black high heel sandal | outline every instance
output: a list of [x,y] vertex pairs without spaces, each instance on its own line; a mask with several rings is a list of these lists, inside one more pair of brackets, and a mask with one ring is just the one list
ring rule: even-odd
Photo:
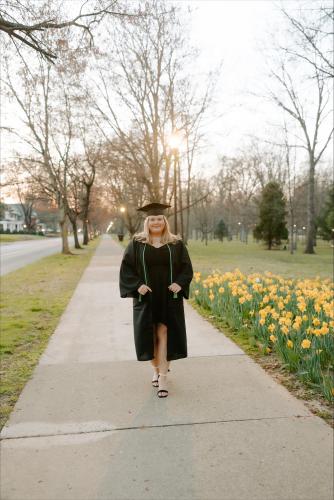
[[[159,376],[160,376],[159,374],[157,379],[152,379],[152,385],[153,387],[157,387],[159,386],[158,379],[159,381]],[[168,369],[168,372],[170,372],[170,369]]]

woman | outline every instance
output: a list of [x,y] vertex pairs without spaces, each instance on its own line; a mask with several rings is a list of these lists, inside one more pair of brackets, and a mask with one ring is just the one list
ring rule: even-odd
[[152,385],[159,388],[157,394],[159,398],[168,396],[167,381],[167,374],[170,361],[187,357],[187,344],[183,302],[183,298],[189,299],[189,288],[193,275],[193,269],[187,249],[180,236],[171,233],[168,221],[163,211],[171,205],[152,203],[138,209],[146,213],[143,232],[135,234],[125,250],[120,268],[119,281],[121,297],[133,297],[133,315],[135,347],[138,361],[145,361],[150,360],[154,370]]

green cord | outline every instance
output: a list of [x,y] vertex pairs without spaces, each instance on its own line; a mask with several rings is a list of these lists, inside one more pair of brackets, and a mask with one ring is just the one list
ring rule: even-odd
[[[145,244],[142,255],[143,264],[145,280],[145,284],[147,285],[147,277],[146,272],[144,255],[146,247],[146,242]],[[172,266],[171,251],[168,244],[167,245],[169,251],[170,259],[170,266],[171,280],[171,284],[173,283],[172,276]],[[173,294],[173,298],[178,298],[177,292],[174,292]],[[142,294],[139,294],[139,302],[143,301],[142,300]]]
[[[171,251],[168,244],[167,245],[167,246],[169,250],[170,260],[170,264],[171,280],[171,284],[173,283],[172,274],[172,266]],[[178,298],[177,292],[174,292],[173,297],[174,298]]]
[[[145,280],[145,284],[147,285],[147,277],[146,273],[145,262],[144,255],[146,247],[146,242],[145,244],[142,255],[143,264]],[[139,302],[143,301],[142,300],[142,294],[139,294]]]

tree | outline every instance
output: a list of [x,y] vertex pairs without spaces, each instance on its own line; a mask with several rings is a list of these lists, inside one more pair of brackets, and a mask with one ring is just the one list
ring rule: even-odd
[[319,231],[320,236],[324,239],[328,241],[333,240],[334,244],[334,185],[332,185],[327,193],[326,201],[318,218],[317,219],[317,223]]
[[91,200],[91,192],[96,176],[97,166],[101,164],[101,144],[92,142],[88,143],[86,136],[87,131],[84,124],[80,134],[83,145],[84,152],[79,155],[72,155],[71,160],[71,166],[69,173],[70,182],[68,186],[69,190],[68,203],[68,215],[73,228],[75,243],[75,248],[81,249],[78,239],[77,230],[78,232],[77,221],[79,217],[82,221],[83,233],[83,245],[87,245],[89,241],[89,233],[88,229],[89,219],[89,215]]
[[199,176],[192,181],[192,196],[196,201],[193,206],[192,214],[196,231],[200,233],[201,237],[201,241],[205,241],[205,245],[208,245],[208,238],[211,233],[212,236],[216,223],[215,216],[215,212],[213,208],[213,202],[214,198],[213,191],[213,179],[207,179]]
[[278,45],[278,63],[276,69],[271,69],[272,85],[268,93],[270,98],[283,112],[290,122],[296,124],[302,137],[295,136],[298,148],[305,150],[308,158],[308,187],[307,226],[305,253],[313,255],[316,238],[315,213],[315,174],[316,168],[329,144],[333,136],[332,113],[330,106],[332,98],[332,89],[327,78],[333,74],[332,55],[332,30],[333,8],[320,8],[320,18],[317,20],[317,9],[311,9],[315,21],[304,19],[309,9],[302,9],[299,13],[298,17],[291,15],[284,9],[282,11],[289,24],[293,29],[286,46]]
[[6,205],[4,202],[0,201],[0,220],[2,220],[3,219],[5,215]]
[[[164,2],[154,0],[151,4],[150,16],[142,21],[129,24],[122,22],[110,34],[113,49],[101,55],[100,85],[98,83],[98,94],[95,107],[105,122],[100,126],[107,142],[117,137],[120,155],[135,166],[137,179],[141,182],[148,198],[153,201],[166,201],[164,187],[170,180],[161,174],[167,152],[166,137],[173,127],[170,120],[173,95],[172,89],[180,64],[178,53],[181,49],[183,40],[180,34],[180,24],[173,7],[169,13]],[[126,115],[129,119],[125,120]]]
[[[71,57],[70,51],[63,54],[59,48],[59,54],[62,58],[63,65],[59,64],[55,69],[50,63],[41,60],[36,63],[37,71],[32,73],[29,67],[23,66],[18,69],[19,82],[14,78],[8,54],[4,62],[6,72],[4,81],[9,94],[16,102],[21,113],[22,121],[24,126],[17,130],[10,131],[17,136],[28,146],[30,151],[20,161],[21,166],[39,188],[42,193],[57,203],[60,212],[59,223],[61,228],[62,242],[62,253],[70,254],[67,233],[69,203],[67,198],[68,190],[69,170],[71,166],[70,154],[74,138],[73,127],[74,116],[73,111],[75,100],[71,98],[71,91],[76,92],[77,87],[66,85],[63,69],[66,64],[66,58]],[[71,60],[72,66],[78,61]]]
[[[120,22],[110,35],[112,49],[104,52],[101,46],[99,57],[100,71],[95,102],[95,115],[91,118],[100,124],[100,130],[113,149],[117,148],[118,163],[126,164],[133,174],[131,180],[140,189],[140,196],[149,200],[170,203],[174,196],[174,216],[180,215],[181,234],[183,231],[183,211],[187,210],[190,204],[189,193],[190,173],[196,147],[200,136],[198,128],[202,117],[209,104],[214,78],[210,78],[204,91],[195,86],[188,70],[194,59],[194,52],[188,48],[184,27],[180,20],[179,8],[164,1],[152,0],[149,4],[149,16],[139,22],[126,23]],[[176,149],[170,143],[169,138],[182,130],[189,154],[186,159],[188,172],[187,188],[182,190],[182,152],[175,153]],[[177,167],[173,169],[173,159]],[[128,174],[121,167],[121,172]]]
[[228,230],[228,236],[231,240],[233,233],[239,233],[242,240],[247,244],[249,230],[256,216],[256,207],[254,203],[254,198],[259,188],[264,180],[264,176],[259,174],[258,169],[261,165],[264,171],[266,169],[268,176],[271,170],[271,166],[266,160],[264,155],[256,154],[247,150],[234,157],[223,156],[221,159],[221,169],[216,177],[216,186],[218,191],[219,201],[219,205],[218,210],[226,215],[226,223]]
[[89,10],[86,10],[88,2],[83,0],[77,15],[71,16],[61,11],[62,3],[56,0],[43,4],[31,2],[13,2],[8,0],[0,3],[0,31],[8,35],[19,53],[22,45],[31,49],[39,54],[49,62],[53,62],[57,59],[57,55],[50,40],[46,35],[50,32],[59,31],[66,29],[76,29],[82,32],[82,38],[88,37],[91,45],[93,41],[93,29],[98,25],[106,18],[116,18],[123,17],[130,19],[139,15],[144,15],[140,11],[136,13],[127,12],[124,8],[119,0],[107,0],[89,1]]
[[122,143],[116,137],[106,142],[101,146],[100,161],[100,165],[97,174],[97,184],[100,189],[101,196],[108,201],[110,207],[114,218],[119,218],[120,214],[120,208],[123,207],[126,209],[123,215],[124,224],[131,236],[139,230],[142,219],[141,215],[136,209],[145,204],[143,185],[142,181],[138,176],[138,171],[132,161],[128,160],[122,147]]
[[294,120],[298,123],[303,135],[303,139],[301,147],[307,151],[309,167],[308,200],[307,233],[305,253],[310,254],[315,253],[314,248],[315,236],[315,169],[328,145],[330,142],[334,129],[331,127],[321,145],[320,130],[328,113],[327,107],[330,97],[330,91],[326,91],[325,81],[317,72],[315,76],[316,88],[316,102],[314,106],[314,123],[307,122],[306,118],[307,114],[306,107],[302,105],[302,100],[298,93],[297,88],[293,81],[292,72],[288,72],[286,66],[282,62],[281,67],[281,72],[271,72],[281,86],[284,96],[279,95],[272,92],[271,95],[272,100],[290,116]]
[[18,185],[17,189],[17,193],[20,201],[20,205],[24,215],[24,219],[26,228],[24,229],[28,232],[36,231],[36,221],[33,215],[34,210],[36,201],[39,198],[36,198],[34,193],[27,191],[24,194],[21,190]]
[[223,219],[221,219],[218,223],[214,231],[214,235],[220,240],[218,241],[223,241],[223,237],[228,235],[228,230],[226,225]]
[[262,191],[262,196],[259,205],[259,213],[260,221],[255,228],[253,232],[255,238],[266,242],[270,251],[274,244],[280,245],[282,239],[287,239],[288,235],[285,218],[287,212],[285,211],[286,204],[282,190],[278,183],[274,182],[269,182]]
[[303,16],[299,16],[293,15],[285,9],[281,7],[281,11],[289,21],[296,39],[292,47],[287,46],[283,48],[286,53],[296,57],[312,65],[321,74],[326,78],[334,78],[333,49],[333,36],[334,10],[333,5],[327,7],[322,5],[317,8],[315,4],[312,13],[312,18],[308,19]]
[[296,154],[296,148],[292,148],[289,143],[288,134],[286,123],[284,123],[284,132],[285,160],[287,171],[287,184],[288,206],[289,217],[290,237],[290,254],[292,255],[297,248],[297,235],[295,230],[294,232],[295,225],[295,221],[296,209],[295,204],[296,182],[295,168],[296,156],[292,157],[291,148]]

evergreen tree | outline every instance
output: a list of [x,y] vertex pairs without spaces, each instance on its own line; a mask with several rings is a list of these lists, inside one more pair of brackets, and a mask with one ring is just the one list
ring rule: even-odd
[[216,226],[214,232],[214,236],[218,238],[221,241],[223,241],[223,237],[228,235],[228,230],[226,225],[222,218]]
[[317,224],[319,231],[320,236],[324,239],[328,241],[334,238],[334,185],[332,185],[328,191],[326,200],[323,208],[317,220]]
[[263,189],[259,206],[259,211],[260,221],[255,228],[253,232],[254,238],[265,241],[268,246],[269,251],[274,244],[280,245],[282,239],[288,239],[288,232],[285,219],[286,213],[286,204],[283,193],[280,186],[277,182],[269,182]]

